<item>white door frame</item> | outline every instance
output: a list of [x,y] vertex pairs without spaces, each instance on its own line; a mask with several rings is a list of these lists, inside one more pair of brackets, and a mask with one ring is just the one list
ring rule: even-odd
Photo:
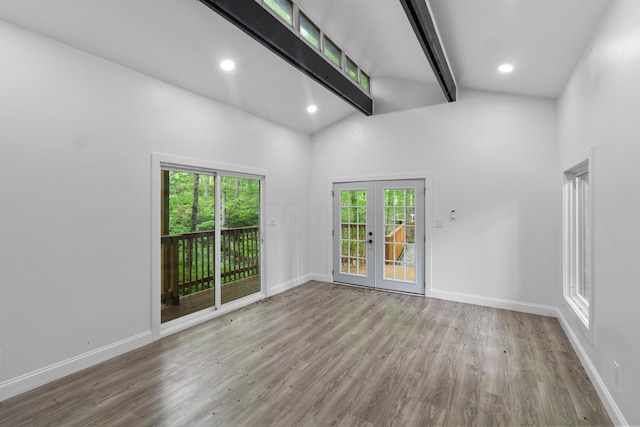
[[328,250],[327,255],[327,268],[328,276],[332,282],[335,276],[332,273],[333,268],[334,252],[333,237],[331,232],[333,229],[333,200],[332,193],[334,184],[365,181],[382,181],[405,180],[424,180],[426,192],[424,199],[424,223],[424,228],[426,236],[424,251],[424,268],[425,296],[430,296],[432,291],[432,246],[433,224],[433,175],[429,172],[417,172],[419,173],[400,174],[378,175],[349,176],[343,177],[329,177],[327,184],[327,216],[329,220],[328,224],[327,243]]

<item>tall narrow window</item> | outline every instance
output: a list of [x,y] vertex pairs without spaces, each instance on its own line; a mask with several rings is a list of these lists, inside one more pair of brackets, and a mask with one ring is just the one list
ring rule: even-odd
[[587,158],[565,172],[564,205],[564,252],[565,284],[564,295],[569,304],[587,327],[589,326],[590,308],[592,301],[592,287],[593,283],[591,271],[591,200],[589,162]]

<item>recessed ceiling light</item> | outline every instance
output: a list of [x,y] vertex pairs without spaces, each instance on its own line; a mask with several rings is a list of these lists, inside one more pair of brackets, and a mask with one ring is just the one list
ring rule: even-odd
[[225,71],[230,71],[234,69],[235,67],[235,63],[231,60],[230,60],[226,59],[228,60],[223,60],[220,64],[221,69],[222,69]]
[[499,66],[498,70],[503,73],[509,73],[513,71],[514,69],[513,65],[505,63]]
[[309,105],[307,108],[307,112],[311,113],[315,113],[318,109],[319,108],[315,105]]

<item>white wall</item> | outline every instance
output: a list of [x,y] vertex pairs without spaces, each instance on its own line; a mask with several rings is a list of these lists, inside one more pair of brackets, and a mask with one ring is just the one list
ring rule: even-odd
[[308,171],[311,138],[230,108],[0,21],[0,50],[3,56],[0,72],[0,237],[1,306],[0,326],[0,399],[20,388],[20,379],[62,362],[102,349],[139,335],[147,336],[151,326],[151,235],[150,176],[151,152],[156,152],[269,170],[267,216],[277,220],[277,226],[268,228],[267,253],[267,286],[272,289],[299,281],[308,269],[303,255],[306,251],[302,230],[306,230],[308,184]]
[[[640,311],[637,307],[640,299],[637,269],[640,252],[640,206],[638,168],[640,150],[640,2],[633,0],[613,2],[598,32],[569,81],[559,101],[559,141],[562,161],[567,161],[589,147],[594,147],[594,270],[595,344],[591,343],[568,306],[563,302],[560,308],[571,327],[627,422],[632,425],[640,425],[640,367],[638,363],[640,356]],[[616,360],[620,365],[620,385],[615,385],[613,364]]]
[[[329,187],[330,178],[433,172],[433,217],[445,219],[445,229],[433,229],[433,295],[492,304],[501,299],[523,304],[517,308],[537,310],[534,305],[557,306],[555,289],[561,281],[560,245],[561,189],[557,181],[556,106],[552,100],[467,91],[460,94],[458,102],[372,117],[352,117],[312,137],[311,190],[310,269],[319,277],[330,276],[328,256],[331,226]],[[458,219],[454,222],[448,221],[450,209],[458,210]]]

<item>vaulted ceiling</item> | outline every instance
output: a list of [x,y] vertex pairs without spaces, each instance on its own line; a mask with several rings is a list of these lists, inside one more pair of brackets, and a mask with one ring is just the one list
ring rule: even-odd
[[[4,0],[0,5],[0,19],[4,20],[132,69],[296,130],[312,134],[352,114],[361,114],[354,107],[296,69],[197,0]],[[458,87],[555,98],[559,93],[611,0],[429,0],[429,5]],[[298,5],[370,75],[376,115],[446,102],[399,0],[296,0]],[[238,64],[232,73],[223,72],[218,64],[228,57]],[[512,63],[514,71],[507,75],[497,72],[497,66],[504,62]],[[309,114],[305,108],[312,103],[318,106],[317,113]]]

